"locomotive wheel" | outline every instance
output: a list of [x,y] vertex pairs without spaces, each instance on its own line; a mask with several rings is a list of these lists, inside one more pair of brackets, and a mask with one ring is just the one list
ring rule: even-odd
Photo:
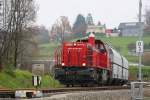
[[88,87],[88,84],[81,84],[81,87]]
[[97,72],[97,71],[94,70],[92,73],[92,77],[93,77],[95,81],[98,81],[99,75]]
[[67,84],[66,87],[69,87],[69,84]]
[[102,83],[103,85],[107,85],[108,81],[108,71],[107,70],[103,70],[102,77]]

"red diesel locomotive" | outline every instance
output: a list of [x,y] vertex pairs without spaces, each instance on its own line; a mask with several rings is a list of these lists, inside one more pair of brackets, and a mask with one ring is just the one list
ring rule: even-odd
[[62,84],[69,85],[79,85],[98,84],[103,84],[101,85],[110,84],[108,85],[116,84],[116,85],[120,84],[125,84],[128,80],[128,61],[122,56],[117,52],[110,46],[106,43],[100,40],[95,39],[95,37],[93,33],[91,33],[88,39],[78,40],[75,42],[67,42],[63,43],[62,48],[63,49],[57,49],[55,52],[55,78],[61,82]]

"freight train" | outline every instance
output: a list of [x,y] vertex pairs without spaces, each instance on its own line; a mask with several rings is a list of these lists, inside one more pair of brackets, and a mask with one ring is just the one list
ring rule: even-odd
[[95,38],[95,34],[91,33],[88,38],[84,39],[78,40],[75,42],[64,42],[61,48],[57,49],[55,52],[55,78],[61,82],[59,83],[61,83],[67,86],[72,85],[72,86],[77,85],[87,85],[92,84],[105,85],[122,85],[128,82],[128,62],[126,58],[121,55],[114,49],[108,44],[101,40]]

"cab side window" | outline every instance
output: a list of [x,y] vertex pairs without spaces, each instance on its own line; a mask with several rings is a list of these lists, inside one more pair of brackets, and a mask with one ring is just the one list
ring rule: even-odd
[[106,50],[103,44],[100,44],[99,49],[101,53],[105,53],[106,51]]

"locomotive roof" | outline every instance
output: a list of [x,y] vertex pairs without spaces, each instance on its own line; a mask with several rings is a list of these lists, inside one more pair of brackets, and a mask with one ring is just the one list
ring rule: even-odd
[[[81,38],[76,40],[76,42],[81,42],[79,41],[87,42],[89,38],[89,37],[86,36],[86,37]],[[100,39],[96,37],[95,36],[95,41],[98,42],[103,42],[103,43],[105,42]]]
[[[83,39],[82,40],[78,40],[75,42],[88,42],[88,39]],[[101,40],[95,40],[96,43],[100,42],[103,43],[105,43]]]
[[[102,43],[109,46],[110,48],[116,51],[120,54],[114,47],[113,48],[111,44],[106,42],[99,38],[95,37],[96,44],[97,43]],[[88,42],[88,38],[90,37],[86,36],[86,37],[81,38],[75,41],[78,42],[82,42],[80,41],[87,42]]]

